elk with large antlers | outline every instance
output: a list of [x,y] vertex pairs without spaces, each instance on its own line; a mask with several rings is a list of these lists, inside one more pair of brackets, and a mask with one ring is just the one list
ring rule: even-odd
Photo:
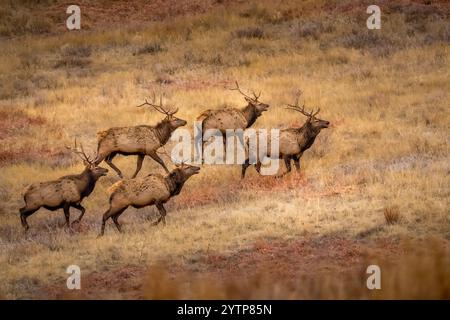
[[[311,147],[321,130],[329,127],[330,122],[325,120],[319,119],[317,116],[320,111],[320,108],[315,111],[313,110],[309,112],[305,110],[305,105],[299,106],[299,97],[303,94],[299,91],[294,105],[290,104],[287,105],[287,109],[295,111],[305,115],[307,119],[303,126],[299,128],[291,128],[280,130],[279,145],[279,158],[283,159],[287,170],[285,174],[291,171],[291,161],[293,160],[297,171],[300,171],[300,159],[304,152]],[[250,165],[248,158],[242,166],[242,178],[245,177],[246,170]],[[255,165],[257,171],[260,172],[261,162],[258,161]],[[268,153],[270,156],[270,146],[268,146]]]
[[178,109],[173,110],[169,110],[163,107],[161,95],[159,104],[154,104],[155,98],[153,95],[153,103],[146,101],[137,107],[141,107],[146,105],[165,115],[164,119],[154,126],[147,125],[143,125],[128,127],[117,127],[111,128],[105,131],[98,132],[98,155],[95,161],[96,165],[105,160],[108,165],[118,173],[119,177],[123,178],[121,171],[112,163],[113,158],[118,154],[125,155],[138,155],[137,166],[132,178],[136,177],[141,169],[144,158],[147,155],[161,165],[168,174],[169,171],[163,161],[156,152],[159,148],[166,144],[175,130],[180,127],[186,125],[187,122],[174,116]]
[[110,205],[108,210],[103,215],[101,230],[99,236],[103,236],[106,222],[111,217],[119,232],[121,232],[121,227],[118,221],[119,216],[129,207],[140,208],[152,205],[155,205],[159,211],[160,216],[154,224],[155,225],[162,221],[165,224],[166,211],[164,205],[169,199],[179,194],[185,183],[192,175],[199,173],[200,167],[183,164],[176,168],[165,177],[159,174],[150,174],[144,177],[132,179],[127,179],[121,180],[113,185],[110,189],[111,194],[109,201]]
[[30,185],[25,191],[24,196],[25,206],[20,209],[20,216],[22,225],[27,231],[29,228],[27,218],[42,207],[52,211],[63,209],[66,222],[66,226],[70,227],[70,207],[78,209],[81,213],[79,217],[72,223],[79,223],[85,213],[85,209],[81,204],[82,200],[91,194],[95,187],[97,181],[101,176],[105,176],[109,170],[98,166],[86,155],[81,144],[81,150],[78,150],[77,145],[75,140],[75,148],[66,147],[81,157],[85,165],[85,169],[81,174],[64,176],[56,180],[47,182],[43,182]]
[[269,110],[269,105],[259,101],[259,99],[261,92],[257,95],[253,91],[252,96],[246,94],[241,90],[237,81],[236,82],[236,87],[229,90],[237,91],[242,95],[248,104],[247,106],[241,109],[227,107],[214,110],[210,109],[205,111],[196,119],[202,123],[202,129],[204,133],[208,129],[217,129],[222,133],[224,142],[225,144],[226,130],[229,129],[235,130],[238,129],[244,129],[248,128],[254,124],[257,118],[261,116],[263,112]]

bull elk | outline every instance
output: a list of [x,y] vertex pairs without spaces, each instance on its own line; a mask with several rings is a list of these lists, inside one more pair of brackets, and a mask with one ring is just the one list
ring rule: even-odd
[[81,204],[82,200],[87,197],[92,193],[99,178],[106,175],[108,170],[98,166],[86,155],[80,143],[81,151],[77,149],[76,140],[75,143],[75,148],[68,148],[81,157],[85,165],[85,169],[81,174],[64,176],[54,181],[43,182],[30,185],[25,191],[24,196],[25,206],[20,209],[20,216],[22,225],[25,229],[25,231],[29,229],[27,218],[42,207],[51,211],[63,209],[67,227],[70,227],[70,207],[77,209],[81,212],[80,216],[71,224],[80,222],[85,212],[85,208]]
[[[294,105],[290,104],[287,105],[287,109],[299,112],[307,117],[307,119],[303,126],[299,128],[291,128],[280,130],[279,145],[279,158],[283,159],[287,170],[284,174],[291,172],[291,161],[293,160],[297,171],[300,171],[300,159],[305,151],[311,147],[321,130],[329,127],[330,122],[325,120],[319,119],[317,116],[320,111],[320,107],[317,111],[312,110],[309,112],[305,111],[305,106],[304,104],[300,107],[298,103],[301,92],[300,90]],[[250,165],[248,158],[242,166],[242,178],[245,177],[246,170]],[[262,163],[258,161],[254,166],[259,174]],[[270,152],[270,145],[268,149]]]
[[159,174],[150,174],[144,177],[132,179],[127,179],[121,180],[113,185],[110,189],[111,194],[109,200],[109,208],[103,215],[101,230],[99,236],[103,236],[106,222],[111,217],[119,232],[121,232],[121,227],[118,221],[119,216],[130,206],[137,208],[141,208],[152,205],[156,205],[157,209],[159,210],[160,216],[154,224],[155,226],[161,221],[165,224],[166,211],[164,205],[169,199],[179,194],[185,182],[193,175],[199,173],[200,167],[182,164],[181,166],[176,168],[165,177]]
[[226,137],[225,133],[227,129],[244,129],[248,128],[254,124],[257,118],[261,116],[263,112],[269,110],[269,105],[259,101],[259,99],[261,92],[257,95],[253,92],[253,97],[246,94],[241,90],[237,81],[236,82],[236,87],[231,89],[237,91],[242,95],[249,105],[241,109],[225,107],[220,109],[212,110],[210,109],[203,112],[196,120],[201,122],[203,133],[208,129],[218,129],[222,134],[224,143],[226,143],[225,139]]
[[147,105],[153,108],[157,111],[165,115],[164,119],[154,126],[147,125],[143,125],[128,127],[117,127],[111,128],[105,131],[98,132],[98,144],[97,157],[94,164],[99,164],[104,160],[112,169],[116,171],[120,178],[123,178],[122,172],[113,164],[112,160],[117,154],[126,155],[138,155],[137,166],[132,178],[135,178],[141,169],[144,158],[147,155],[161,165],[168,174],[169,171],[161,158],[157,154],[158,149],[167,143],[170,138],[172,133],[178,128],[187,124],[187,122],[174,116],[179,108],[171,111],[163,107],[161,95],[159,105],[146,101],[137,107],[141,107]]

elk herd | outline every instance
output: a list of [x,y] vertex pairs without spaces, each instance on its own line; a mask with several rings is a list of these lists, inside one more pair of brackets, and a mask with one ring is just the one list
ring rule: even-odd
[[[156,152],[168,142],[173,132],[178,128],[186,125],[187,121],[174,117],[178,110],[164,107],[161,98],[158,105],[154,95],[152,102],[146,101],[137,107],[147,106],[166,116],[154,126],[144,125],[125,127],[115,127],[98,133],[97,155],[91,158],[85,152],[82,144],[77,145],[76,139],[73,147],[66,147],[80,157],[85,165],[84,171],[79,174],[65,176],[53,181],[37,183],[28,186],[24,193],[25,206],[20,209],[20,220],[26,232],[29,228],[27,218],[42,207],[51,211],[63,209],[67,228],[80,222],[85,212],[81,202],[92,193],[99,178],[106,175],[108,170],[98,165],[104,161],[114,170],[121,179],[109,188],[109,207],[103,215],[99,237],[104,234],[106,222],[111,218],[120,233],[122,229],[117,219],[128,207],[141,208],[155,204],[160,216],[154,224],[165,223],[166,210],[163,205],[171,198],[179,194],[187,180],[192,176],[199,173],[200,167],[183,163],[175,165],[175,169],[170,171]],[[286,108],[300,113],[307,118],[303,126],[280,130],[278,158],[284,161],[287,173],[291,171],[291,160],[297,169],[300,170],[300,159],[305,151],[312,146],[321,129],[329,127],[330,123],[317,117],[319,111],[305,111],[305,105],[299,106],[300,91],[294,104],[287,104]],[[236,81],[236,87],[230,90],[238,91],[248,104],[241,109],[226,107],[205,111],[196,119],[202,123],[203,129],[215,129],[220,131],[225,139],[225,131],[229,129],[246,129],[252,126],[263,113],[269,110],[269,105],[259,101],[260,94],[247,95],[240,88]],[[118,155],[137,155],[136,170],[130,179],[124,178],[122,172],[112,161]],[[167,175],[152,173],[141,177],[137,177],[146,155],[162,166]],[[78,218],[70,224],[70,207],[80,210]],[[248,158],[242,165],[241,175],[243,179],[247,169],[251,164]],[[260,172],[262,162],[258,161],[254,164],[257,172]]]

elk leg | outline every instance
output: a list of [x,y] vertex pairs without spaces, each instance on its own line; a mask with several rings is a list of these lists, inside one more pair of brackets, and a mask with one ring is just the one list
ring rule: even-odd
[[143,162],[145,155],[141,154],[139,154],[137,160],[137,165],[136,170],[132,177],[132,179],[136,177],[140,170],[141,170]]
[[160,216],[157,221],[152,224],[154,225],[158,225],[161,221],[162,219],[163,225],[166,225],[165,217],[166,215],[166,211],[163,205],[164,204],[158,203],[156,205],[157,209],[158,208],[160,215]]
[[74,204],[71,206],[81,211],[81,213],[79,217],[75,220],[72,222],[72,226],[76,223],[80,223],[81,220],[84,215],[86,210],[85,209],[81,204]]
[[157,152],[152,152],[148,154],[151,158],[157,162],[164,168],[167,173],[170,173],[163,161],[156,153]]
[[21,223],[25,230],[26,232],[29,228],[29,226],[26,219],[27,219],[28,215],[29,216],[39,209],[40,208],[34,209],[28,209],[25,207],[20,209],[20,213]]
[[65,226],[70,228],[70,206],[69,204],[65,204],[63,208],[65,218],[66,222]]
[[112,153],[105,158],[105,162],[117,173],[120,178],[123,178],[123,176],[119,168],[115,166],[112,162],[113,158],[118,154],[116,153]]
[[244,164],[242,165],[242,169],[241,178],[243,179],[245,176],[246,171],[249,166],[250,166],[249,159],[246,159]]
[[291,157],[287,156],[284,156],[283,159],[285,163],[286,168],[287,170],[285,174],[289,173],[291,170]]
[[106,222],[109,218],[110,217],[109,213],[111,212],[111,209],[108,209],[103,215],[101,229],[100,234],[97,236],[100,237],[104,235],[105,226]]
[[256,164],[255,165],[256,171],[260,174],[261,169],[261,165],[262,165],[260,161],[258,160]]
[[296,169],[299,173],[300,169],[300,159],[301,155],[296,155],[298,156],[294,156],[294,164],[296,168]]
[[[104,235],[104,233],[106,222],[109,218],[118,214],[120,215],[127,207],[116,210],[112,210],[112,208],[110,208],[103,214],[101,230],[99,236],[97,237],[100,237]],[[117,216],[115,223],[116,223],[118,217]],[[117,228],[117,223],[116,226]],[[118,230],[120,227],[119,225],[119,227]]]
[[118,219],[122,213],[126,210],[127,207],[126,207],[122,209],[121,209],[112,216],[112,219],[117,229],[121,234],[122,232],[121,225],[119,224]]
[[292,158],[288,156],[284,155],[283,154],[282,160],[283,158],[287,171],[283,173],[282,174],[277,176],[276,178],[280,178],[287,174],[291,171],[291,160]]

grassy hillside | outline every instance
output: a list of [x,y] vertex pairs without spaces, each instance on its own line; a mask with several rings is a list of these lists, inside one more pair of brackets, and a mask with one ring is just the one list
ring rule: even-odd
[[[450,234],[449,150],[450,146],[450,54],[450,5],[445,1],[381,1],[382,29],[370,31],[366,27],[368,1],[256,1],[225,1],[151,1],[80,3],[82,11],[82,30],[70,32],[64,29],[66,3],[62,1],[43,1],[36,5],[26,1],[2,1],[0,32],[2,44],[0,48],[0,293],[7,298],[54,297],[56,291],[64,293],[67,265],[78,264],[84,274],[91,275],[96,272],[144,283],[149,265],[165,263],[171,276],[186,270],[195,273],[209,271],[215,279],[228,279],[207,260],[219,256],[226,260],[266,243],[327,239],[326,246],[332,252],[336,240],[363,247],[349,255],[361,257],[374,251],[378,256],[396,257],[425,245],[432,238],[439,244],[438,259],[448,259]],[[296,90],[302,89],[307,106],[321,107],[320,117],[333,124],[321,133],[313,146],[303,157],[301,174],[293,173],[281,179],[257,176],[253,168],[248,170],[248,179],[240,181],[240,166],[203,166],[200,174],[188,181],[180,195],[168,203],[167,227],[151,227],[146,218],[156,215],[156,209],[127,210],[123,217],[125,235],[119,235],[109,224],[104,238],[96,239],[101,217],[108,204],[107,188],[119,179],[112,173],[100,180],[94,192],[84,203],[87,210],[83,223],[72,232],[62,229],[63,214],[42,209],[29,218],[31,230],[25,236],[19,222],[18,209],[23,205],[22,190],[30,183],[54,179],[83,170],[80,161],[65,148],[76,137],[92,153],[96,147],[96,132],[110,127],[156,123],[162,115],[136,106],[153,92],[165,92],[168,102],[179,107],[179,117],[188,121],[188,128],[203,110],[227,105],[245,106],[242,97],[229,89],[237,79],[244,88],[262,92],[261,100],[272,106],[254,125],[258,128],[282,128],[301,125],[305,119],[283,108],[293,101]],[[410,273],[418,277],[428,270],[433,274],[441,273],[445,281],[434,281],[439,297],[450,297],[446,266],[432,262]],[[134,172],[136,157],[118,157],[114,160],[128,177]],[[112,290],[96,294],[95,285],[91,297],[127,297],[126,293],[137,289],[127,286],[123,293]],[[141,174],[164,171],[146,158]],[[306,252],[294,249],[297,258],[290,262],[281,256],[280,263],[302,264]],[[338,268],[328,254],[324,254],[326,276]],[[380,297],[410,297],[407,289],[385,292]],[[139,270],[136,274],[122,276],[116,271],[130,266]],[[155,297],[155,287],[143,285],[143,297]],[[261,297],[281,297],[262,284]],[[270,279],[282,265],[269,264],[271,272],[263,272]],[[320,297],[328,298],[326,285],[316,284]],[[359,268],[352,263],[344,264],[345,273]],[[314,273],[316,263],[312,261],[306,275]],[[383,251],[384,242],[393,243],[394,248]],[[361,259],[353,262],[362,267],[369,260]],[[403,282],[408,280],[393,272],[391,276]],[[247,268],[232,273],[244,277]],[[428,297],[425,289],[413,297]],[[319,250],[321,245],[312,245],[308,250]],[[414,242],[405,250],[403,241]],[[366,293],[357,291],[357,297],[367,297]],[[309,297],[302,293],[291,297]],[[112,285],[104,282],[96,287]]]

